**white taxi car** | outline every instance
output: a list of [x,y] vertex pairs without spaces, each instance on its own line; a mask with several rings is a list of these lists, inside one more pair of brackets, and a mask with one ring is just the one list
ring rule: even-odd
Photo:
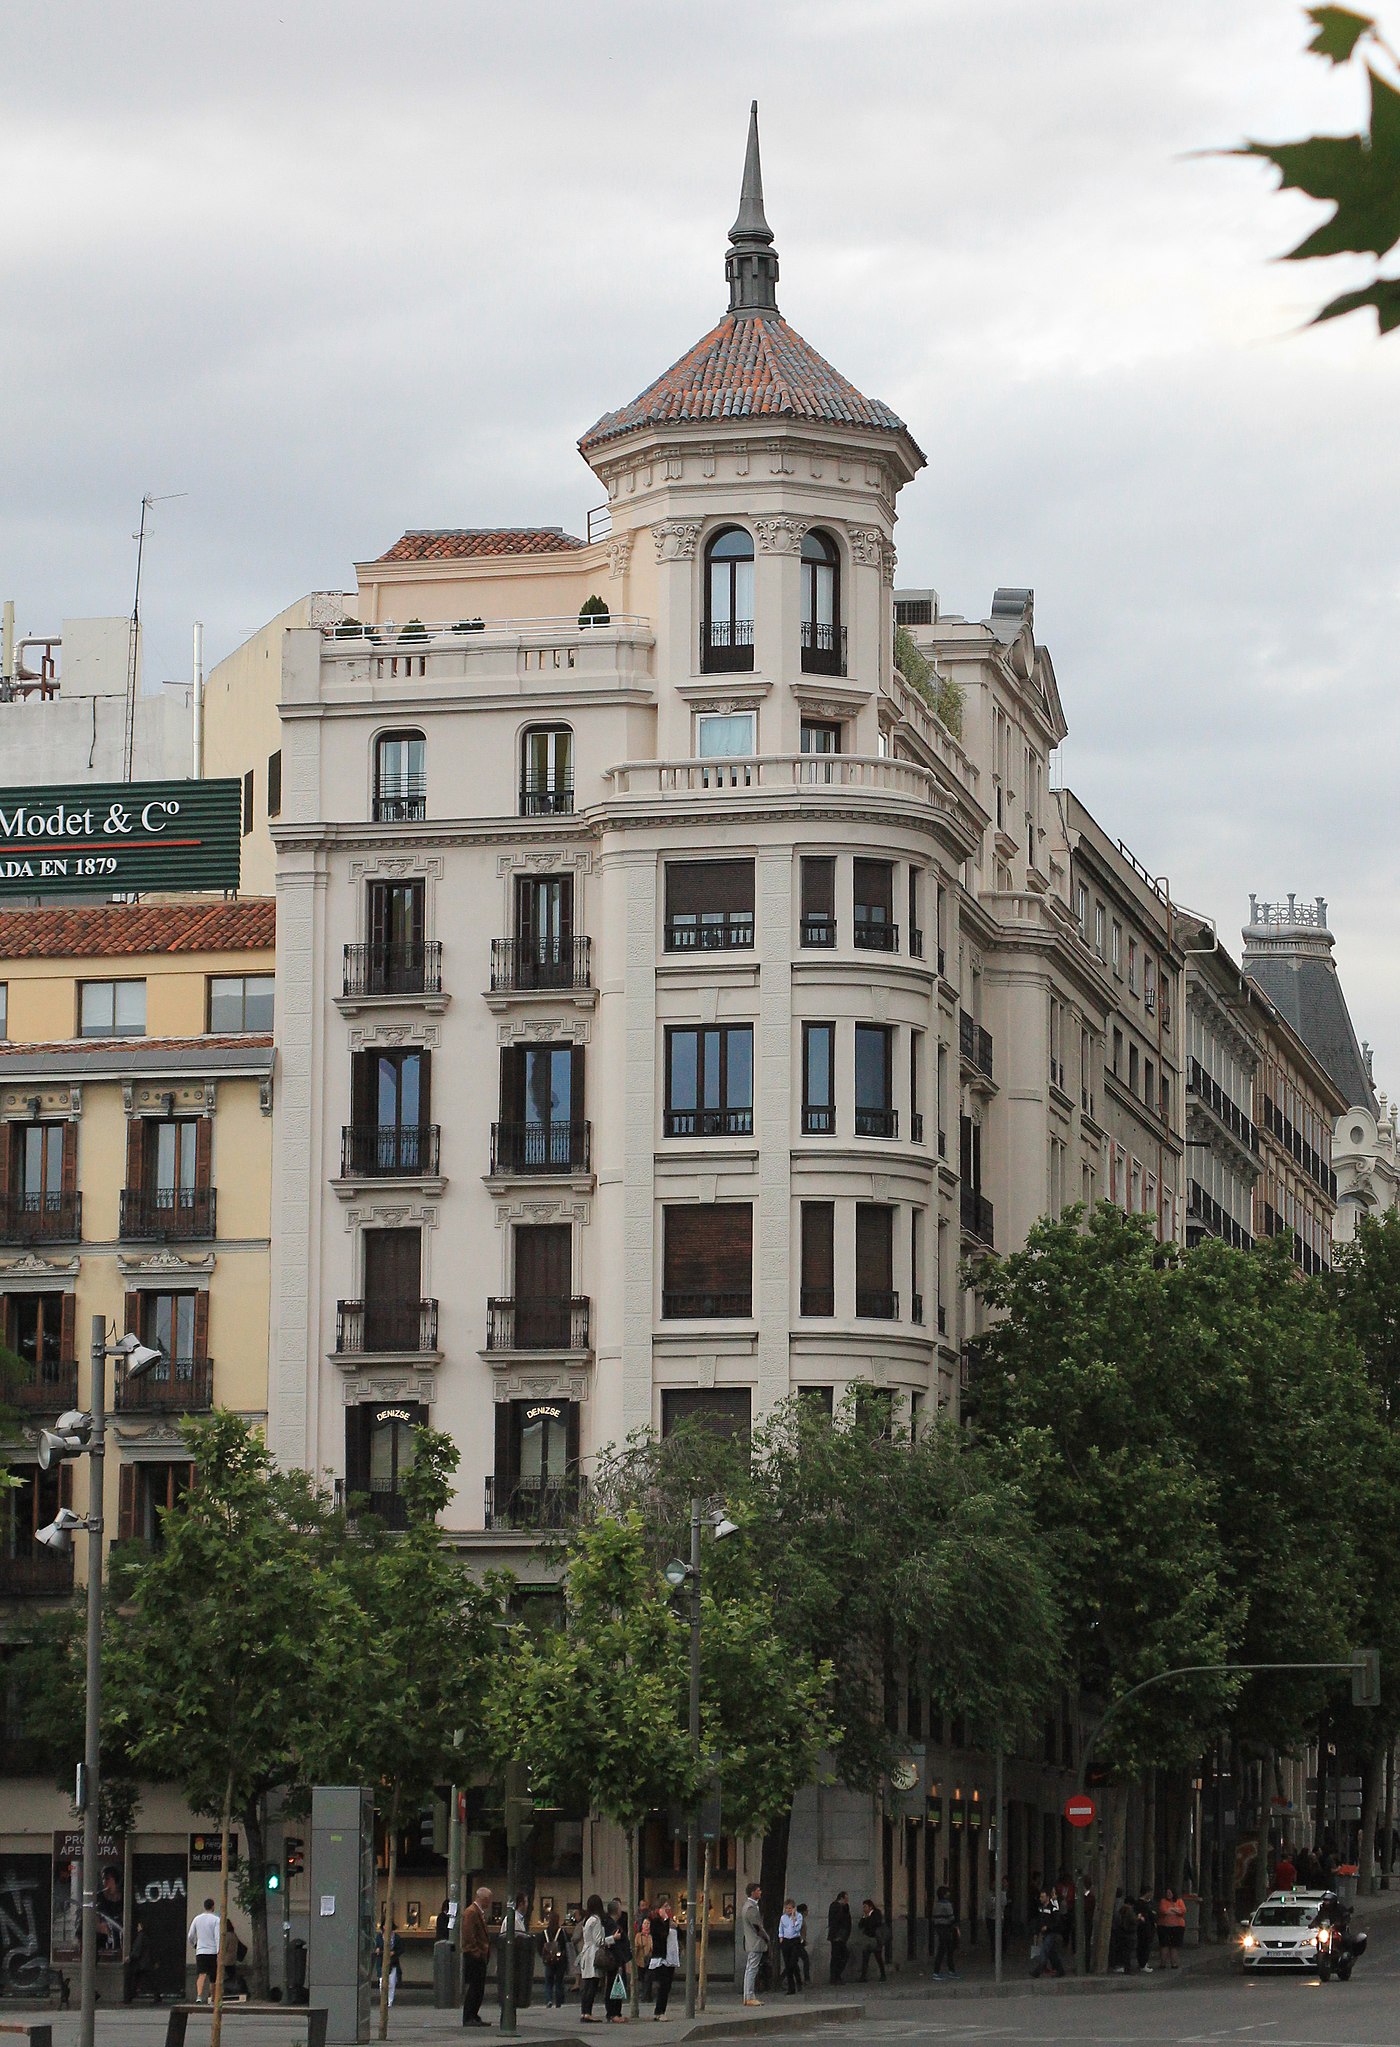
[[1242,1937],[1242,1960],[1246,1970],[1265,1970],[1281,1968],[1317,1969],[1316,1921],[1324,1895],[1323,1891],[1273,1892],[1249,1919]]

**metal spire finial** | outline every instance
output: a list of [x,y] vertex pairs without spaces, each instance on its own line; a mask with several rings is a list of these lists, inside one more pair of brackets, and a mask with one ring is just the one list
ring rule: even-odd
[[758,121],[758,102],[752,101],[739,210],[730,232],[730,245],[726,255],[726,276],[730,286],[730,311],[737,314],[776,312],[777,257],[772,247],[773,235],[764,212]]

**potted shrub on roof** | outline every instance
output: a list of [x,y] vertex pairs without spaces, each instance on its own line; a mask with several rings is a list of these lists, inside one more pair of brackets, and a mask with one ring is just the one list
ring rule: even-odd
[[610,612],[606,601],[596,594],[591,594],[584,602],[580,609],[578,620],[580,626],[606,625],[610,619]]

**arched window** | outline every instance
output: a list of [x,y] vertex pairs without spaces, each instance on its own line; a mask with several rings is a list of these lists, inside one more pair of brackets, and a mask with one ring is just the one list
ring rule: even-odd
[[817,529],[806,534],[801,547],[801,667],[804,672],[844,674],[844,636],[841,624],[839,554],[832,539]]
[[426,815],[425,739],[422,733],[414,731],[382,733],[375,742],[373,820],[379,822],[422,821]]
[[754,577],[754,550],[751,535],[740,526],[721,529],[708,543],[705,554],[705,612],[703,628],[701,670],[715,673],[753,669]]
[[541,726],[527,729],[523,736],[521,769],[520,814],[524,816],[541,816],[571,814],[574,808],[573,732],[568,726]]

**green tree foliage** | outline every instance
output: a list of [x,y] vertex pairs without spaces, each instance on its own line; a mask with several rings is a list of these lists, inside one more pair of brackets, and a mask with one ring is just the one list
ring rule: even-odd
[[960,686],[942,674],[918,647],[907,627],[896,626],[894,638],[894,664],[907,683],[954,736],[962,736],[963,694]]
[[[1316,31],[1308,50],[1334,66],[1364,61],[1371,114],[1366,132],[1344,136],[1314,136],[1291,144],[1249,141],[1232,154],[1262,158],[1278,168],[1281,189],[1292,189],[1332,205],[1333,213],[1287,254],[1286,260],[1299,261],[1349,254],[1384,256],[1400,242],[1400,89],[1369,60],[1375,57],[1400,74],[1400,61],[1383,37],[1375,18],[1326,4],[1305,10]],[[1368,285],[1333,297],[1315,316],[1313,324],[1374,307],[1382,335],[1400,327],[1400,276],[1376,275]]]
[[9,1468],[9,1450],[19,1439],[19,1417],[10,1404],[20,1388],[29,1378],[29,1368],[19,1356],[0,1342],[0,1515],[7,1511],[3,1505],[3,1494],[18,1484]]
[[[227,1918],[229,1889],[228,1838],[232,1816],[239,1815],[248,1834],[255,1981],[266,1985],[265,1875],[261,1847],[261,1804],[268,1790],[304,1781],[303,1758],[320,1701],[318,1655],[335,1586],[328,1564],[326,1502],[305,1474],[276,1471],[259,1436],[237,1415],[218,1411],[183,1424],[183,1439],[198,1469],[198,1481],[163,1518],[161,1545],[130,1578],[127,1596],[114,1624],[106,1661],[106,1711],[113,1739],[143,1773],[178,1785],[193,1812],[219,1814],[223,1842],[219,1910]],[[219,2047],[224,1971],[221,1957],[216,1989],[213,2047]]]
[[[336,1595],[327,1602],[316,1680],[317,1724],[306,1736],[304,1764],[313,1781],[369,1783],[389,1848],[385,1910],[385,1963],[394,1916],[399,1831],[417,1816],[440,1784],[460,1779],[465,1767],[486,1760],[480,1744],[481,1706],[493,1653],[499,1604],[496,1592],[472,1579],[442,1542],[436,1518],[449,1501],[460,1456],[449,1436],[422,1428],[416,1433],[414,1461],[401,1483],[407,1526],[394,1534],[372,1512],[360,1516],[353,1536],[341,1529],[331,1564]],[[387,2038],[389,1970],[380,1970],[379,2038]]]

